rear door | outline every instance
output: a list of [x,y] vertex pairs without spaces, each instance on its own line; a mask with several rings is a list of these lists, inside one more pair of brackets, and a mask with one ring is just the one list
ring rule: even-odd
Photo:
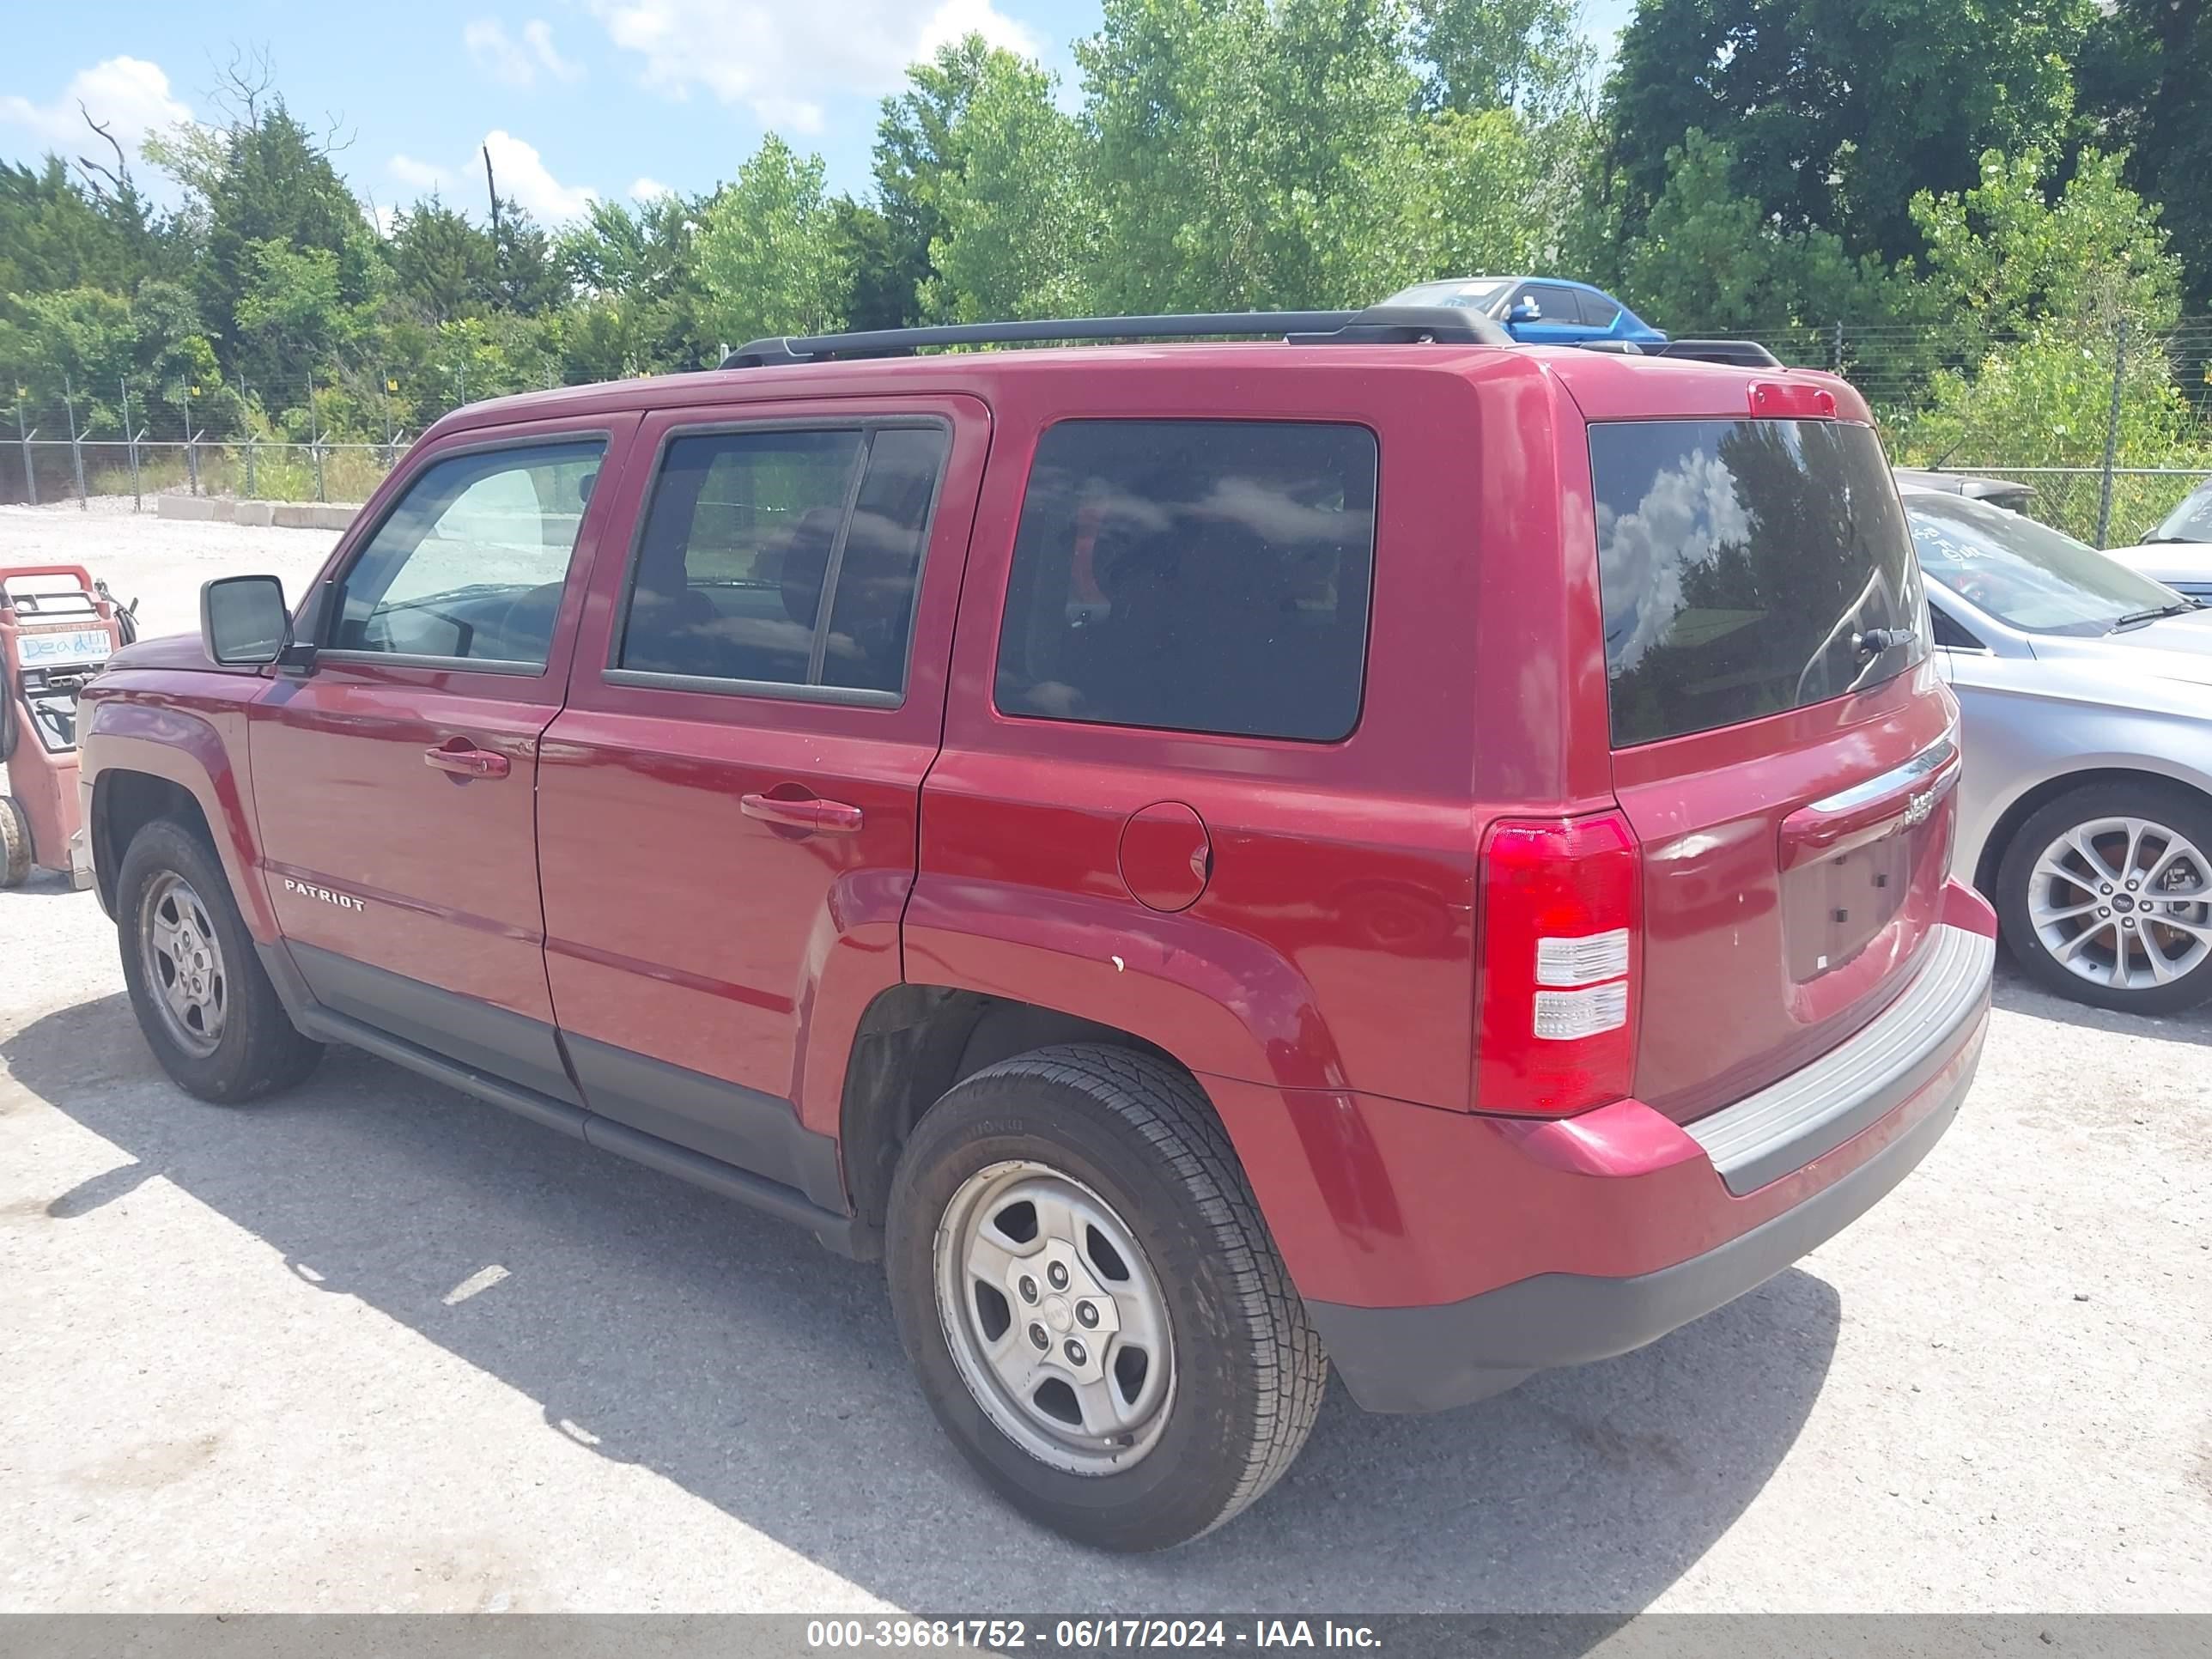
[[556,1097],[575,1099],[556,1048],[544,968],[534,842],[534,807],[540,736],[560,707],[586,574],[606,512],[635,414],[582,427],[538,425],[463,433],[428,451],[319,596],[317,668],[306,678],[281,678],[250,710],[250,744],[270,896],[297,964],[319,1000],[340,1013]]
[[901,978],[898,922],[915,872],[920,786],[940,745],[952,617],[990,426],[980,402],[948,398],[777,405],[748,420],[684,412],[647,417],[622,516],[639,525],[628,561],[609,558],[594,581],[567,707],[547,733],[539,776],[538,829],[549,977],[569,1056],[593,1113],[807,1191],[821,1205],[836,1204],[834,1078],[820,1090],[821,1134],[800,1132],[809,1030],[842,1029],[821,1045],[841,1058],[866,1000]]
[[1954,705],[1929,659],[1928,619],[1917,565],[1896,492],[1871,428],[1837,419],[1722,419],[1595,421],[1589,428],[1604,612],[1615,791],[1644,847],[1644,974],[1637,1085],[1641,1098],[1684,1121],[1729,1103],[1808,1061],[1877,1012],[1905,985],[1937,915],[1953,833],[1958,758]]

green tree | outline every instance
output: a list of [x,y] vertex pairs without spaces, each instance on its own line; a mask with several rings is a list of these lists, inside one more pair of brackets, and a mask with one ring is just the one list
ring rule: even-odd
[[2212,309],[2212,9],[2201,0],[2117,0],[2101,14],[2077,70],[2084,106],[2104,125],[2110,143],[2128,147],[2126,179],[2136,190],[2162,204],[2162,219],[2186,268],[2185,304],[2192,311]]
[[1940,197],[1923,191],[1913,198],[1910,211],[1926,244],[1930,284],[1939,300],[1988,338],[2019,331],[2044,319],[2107,332],[2123,316],[2143,331],[2171,327],[2179,313],[2182,267],[2158,221],[2160,212],[2123,183],[2124,157],[2086,149],[2054,201],[2051,161],[2033,150],[2009,158],[1993,150],[1981,157],[1979,183],[1962,191]]
[[1899,258],[1917,249],[1908,204],[1916,191],[1954,191],[1974,183],[1978,158],[1985,149],[2061,150],[2074,129],[2073,87],[2067,68],[2097,14],[2094,0],[1644,0],[1623,35],[1607,92],[1614,158],[1624,178],[1628,230],[1635,234],[1666,189],[1670,157],[1694,128],[1729,148],[1735,187],[1786,228],[1834,231],[1850,252]]
[[240,335],[237,363],[249,382],[270,390],[301,382],[328,362],[346,334],[348,319],[341,292],[337,254],[321,247],[296,248],[270,239],[248,246],[248,277],[234,310]]
[[476,314],[489,307],[499,294],[499,251],[491,236],[458,210],[447,207],[434,194],[396,217],[389,245],[389,258],[399,296],[435,325]]
[[546,232],[512,198],[503,199],[493,234],[493,289],[496,302],[506,309],[529,315],[554,310],[568,296],[568,286]]
[[1680,333],[1732,333],[1763,327],[1847,319],[1863,324],[1892,314],[1905,300],[1905,290],[1872,256],[1851,258],[1837,235],[1820,229],[1786,228],[1756,201],[1734,188],[1735,157],[1729,147],[1693,129],[1671,156],[1668,184],[1650,211],[1643,234],[1630,242],[1624,263],[1624,297],[1644,314]]
[[928,250],[933,274],[923,285],[923,310],[929,318],[954,321],[1080,314],[1086,307],[1098,225],[1089,195],[1085,147],[1080,128],[1054,104],[1055,77],[1010,53],[1000,50],[986,58],[957,131],[960,167],[940,175],[931,194],[941,229]]
[[[234,75],[232,120],[216,137],[182,137],[152,151],[196,197],[195,210],[205,218],[205,251],[195,267],[196,293],[220,355],[234,360],[243,338],[237,308],[255,277],[255,246],[274,242],[300,252],[315,249],[342,255],[363,224],[361,209],[331,161],[327,139],[318,137],[291,115],[281,97],[267,94],[265,79],[240,79]],[[341,292],[343,300],[357,304],[368,297],[363,292]]]
[[1567,0],[1412,0],[1412,49],[1424,65],[1424,95],[1431,108],[1464,112],[1515,107],[1547,118],[1568,107],[1594,65],[1595,52],[1581,33],[1577,8]]
[[1385,0],[1108,0],[1100,33],[1077,46],[1087,89],[1085,119],[1095,138],[1094,190],[1102,222],[1097,289],[1102,305],[1134,311],[1322,306],[1380,297],[1363,290],[1373,244],[1398,217],[1380,185],[1401,176],[1419,95],[1419,81],[1406,53],[1403,12]]
[[838,302],[849,285],[837,259],[835,216],[823,193],[824,163],[818,155],[800,156],[772,132],[738,170],[737,179],[708,201],[702,212],[696,239],[698,270],[708,319],[731,345],[761,336],[818,332],[838,324]]
[[841,213],[841,238],[854,275],[849,296],[854,326],[904,326],[920,320],[922,288],[934,274],[930,249],[945,236],[942,201],[966,165],[958,131],[994,50],[981,35],[974,33],[940,46],[930,60],[908,67],[906,90],[882,102],[872,160],[878,228],[863,218],[857,205]]

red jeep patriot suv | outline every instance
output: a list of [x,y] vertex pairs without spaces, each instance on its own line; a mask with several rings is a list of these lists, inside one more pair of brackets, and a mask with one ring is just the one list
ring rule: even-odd
[[[1843,381],[1807,372],[1514,346],[1464,313],[1375,312],[1060,323],[760,343],[714,373],[557,391],[467,407],[436,423],[366,507],[294,613],[268,576],[209,583],[199,635],[130,647],[88,690],[82,760],[93,861],[144,1035],[184,1089],[225,1103],[299,1082],[340,1041],[810,1227],[833,1249],[884,1261],[902,1337],[944,1427],[990,1483],[1027,1513],[1095,1545],[1145,1549],[1201,1534],[1264,1492],[1310,1433],[1331,1366],[1370,1410],[1432,1410],[1649,1342],[1764,1281],[1876,1202],[1943,1134],[1974,1072],[1984,1030],[1995,927],[1983,902],[1946,878],[1960,755],[1907,529],[1864,404]],[[919,354],[917,345],[1182,333],[1212,342]]]

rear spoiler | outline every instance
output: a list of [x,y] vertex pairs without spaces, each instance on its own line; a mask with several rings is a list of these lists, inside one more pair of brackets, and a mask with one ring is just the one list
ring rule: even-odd
[[1678,339],[1656,345],[1623,340],[1601,340],[1581,343],[1583,349],[1620,355],[1645,355],[1714,362],[1745,368],[1778,368],[1784,365],[1764,345],[1753,341],[1723,339]]

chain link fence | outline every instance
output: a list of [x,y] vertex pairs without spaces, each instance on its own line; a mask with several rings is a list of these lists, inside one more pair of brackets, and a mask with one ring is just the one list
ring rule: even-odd
[[[1713,332],[1762,342],[1787,364],[1838,371],[1849,378],[1873,405],[1893,459],[1901,464],[2013,479],[2033,489],[2026,510],[2058,528],[2099,546],[2132,543],[2212,472],[2212,315],[2151,333],[2117,322],[2091,336],[1995,334],[1972,325],[1885,322],[1781,325]],[[472,394],[467,374],[452,371],[430,395],[401,398],[398,382],[355,364],[323,370],[287,390],[246,384],[148,384],[131,378],[95,388],[64,374],[58,386],[19,381],[0,414],[0,502],[127,499],[141,511],[167,493],[291,501],[356,502],[365,499],[412,441],[404,416],[424,423]],[[529,376],[555,382],[550,362]]]

